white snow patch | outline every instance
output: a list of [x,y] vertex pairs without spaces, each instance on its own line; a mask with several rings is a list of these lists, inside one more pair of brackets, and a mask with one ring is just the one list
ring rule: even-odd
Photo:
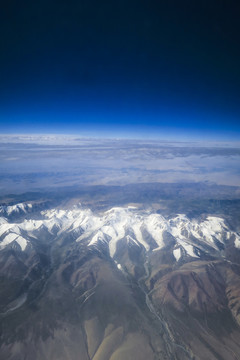
[[93,239],[89,242],[88,246],[96,245],[99,242],[104,242],[105,240],[103,233],[100,231],[99,231],[91,238]]
[[132,228],[136,237],[136,240],[144,246],[147,251],[149,251],[150,247],[143,238],[142,233],[140,227],[141,227],[141,223],[138,223],[134,225],[133,224]]
[[0,245],[2,248],[6,246],[14,241],[16,241],[20,246],[22,251],[24,251],[27,245],[27,240],[17,234],[13,233],[9,233],[9,234],[5,236],[4,240],[2,241]]
[[180,258],[181,256],[181,251],[180,247],[178,248],[173,250],[173,254],[177,262]]
[[4,223],[0,225],[0,236],[2,236],[2,235],[13,227],[13,224],[5,223]]
[[151,214],[144,219],[144,224],[148,232],[152,237],[154,239],[158,246],[158,248],[161,248],[165,246],[163,239],[163,232],[169,230],[169,226],[167,220],[160,215],[156,214]]
[[236,248],[240,249],[240,238],[236,233],[235,235],[235,239],[234,243]]
[[21,229],[28,231],[33,231],[38,229],[43,225],[43,221],[41,220],[34,220],[28,219],[30,220],[24,220],[24,222],[19,225]]
[[18,238],[16,240],[17,242],[20,246],[23,252],[26,248],[27,246],[27,242],[28,243],[26,239],[25,240],[22,236],[18,236]]
[[5,236],[4,240],[2,241],[0,245],[2,246],[0,247],[4,247],[10,243],[16,240],[16,238],[20,235],[13,233],[9,233],[9,234]]
[[195,254],[194,249],[195,248],[191,245],[185,242],[178,239],[178,243],[182,246],[188,255],[192,257],[198,258],[199,256]]

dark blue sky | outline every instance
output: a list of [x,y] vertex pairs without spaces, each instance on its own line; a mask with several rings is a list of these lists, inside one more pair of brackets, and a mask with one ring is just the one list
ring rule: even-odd
[[63,1],[43,0],[38,2],[28,1],[22,3],[18,1],[5,2],[0,15],[1,38],[0,75],[0,131],[4,133],[48,133],[69,133],[123,136],[195,136],[206,138],[229,138],[240,139],[240,49],[239,45],[240,25],[240,4],[236,1],[209,0],[203,1],[170,0],[160,1],[102,1],[93,0]]

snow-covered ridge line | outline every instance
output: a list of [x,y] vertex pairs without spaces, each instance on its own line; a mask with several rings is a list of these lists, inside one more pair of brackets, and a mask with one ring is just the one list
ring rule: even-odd
[[4,205],[0,206],[0,216],[4,215],[9,216],[16,213],[26,213],[31,210],[32,210],[32,204],[30,203],[17,203],[19,204],[11,205]]
[[203,251],[210,248],[214,251],[219,251],[219,244],[223,247],[231,238],[234,242],[236,247],[240,249],[240,239],[239,235],[229,229],[222,218],[212,216],[208,216],[205,220],[189,219],[183,213],[169,219],[165,219],[162,215],[148,211],[144,211],[133,207],[116,207],[100,214],[94,213],[89,209],[85,209],[80,206],[75,206],[70,209],[53,209],[41,211],[37,220],[33,219],[26,219],[20,223],[11,223],[3,217],[0,217],[0,248],[2,249],[12,243],[18,243],[23,251],[26,249],[32,238],[41,238],[41,232],[43,228],[48,231],[49,235],[55,237],[59,236],[65,233],[72,233],[77,241],[86,241],[89,247],[95,247],[101,244],[108,244],[110,253],[113,258],[116,254],[118,241],[125,239],[127,246],[139,246],[145,248],[146,251],[163,249],[166,245],[166,234],[170,234],[174,238],[175,244],[173,248],[173,255],[177,262],[183,254],[193,257],[199,257],[199,249]]

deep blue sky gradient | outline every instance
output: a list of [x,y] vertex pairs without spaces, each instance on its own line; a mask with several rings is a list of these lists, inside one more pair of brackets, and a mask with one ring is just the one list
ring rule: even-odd
[[0,41],[1,50],[0,65],[0,132],[5,133],[75,133],[86,135],[170,137],[192,137],[220,139],[240,139],[240,49],[239,45],[240,23],[240,5],[235,1],[210,0],[206,1],[175,0],[163,1],[118,1],[76,0],[68,1],[44,0],[38,3],[30,1],[22,3],[16,1],[6,2],[1,13],[0,24],[2,37]]

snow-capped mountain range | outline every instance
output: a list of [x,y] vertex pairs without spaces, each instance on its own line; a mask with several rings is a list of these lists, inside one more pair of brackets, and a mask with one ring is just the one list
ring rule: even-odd
[[55,206],[47,200],[40,200],[0,206],[0,317],[1,323],[0,358],[12,360],[21,358],[43,360],[51,359],[66,360],[79,359],[79,353],[82,360],[150,359],[197,360],[214,359],[236,360],[240,349],[240,236],[229,217],[213,216],[210,212],[194,218],[181,214],[164,215],[152,208],[128,206],[111,208],[105,211],[94,211],[80,204],[74,205],[78,200],[68,200]]
[[1,250],[8,246],[18,246],[24,252],[31,243],[31,239],[38,237],[43,230],[47,231],[50,236],[55,237],[62,234],[71,233],[75,238],[76,242],[84,242],[90,247],[97,247],[102,244],[107,245],[112,259],[116,256],[119,241],[124,240],[130,246],[135,246],[144,248],[146,252],[151,251],[157,251],[168,245],[166,235],[170,235],[173,242],[172,253],[177,262],[183,255],[198,259],[202,253],[210,253],[221,256],[222,252],[229,241],[234,242],[236,248],[240,248],[240,236],[235,232],[230,230],[223,218],[212,216],[208,216],[204,219],[189,219],[185,214],[180,214],[174,217],[167,219],[160,214],[145,210],[140,210],[134,207],[115,207],[107,211],[100,213],[95,213],[76,204],[72,209],[55,209],[45,210],[24,219],[21,221],[12,222],[7,217],[17,213],[31,214],[32,208],[32,204],[22,203],[0,209],[0,214],[8,215],[0,217],[0,248]]

